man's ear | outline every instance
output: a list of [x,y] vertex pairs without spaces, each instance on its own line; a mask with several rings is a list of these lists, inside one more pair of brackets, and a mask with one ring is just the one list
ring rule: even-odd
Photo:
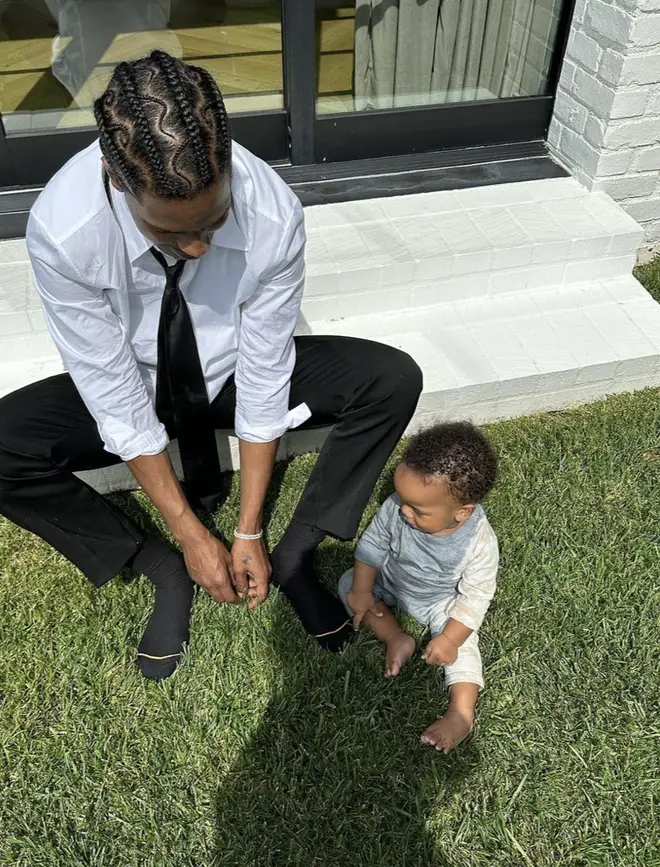
[[102,157],[102,164],[104,169],[108,176],[113,187],[120,192],[127,192],[125,186],[114,176],[112,171],[109,167],[105,157]]

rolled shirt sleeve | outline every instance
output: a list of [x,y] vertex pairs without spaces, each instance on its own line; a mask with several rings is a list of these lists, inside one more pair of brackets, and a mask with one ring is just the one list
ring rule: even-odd
[[355,558],[366,565],[379,569],[383,567],[390,553],[391,526],[398,513],[398,501],[391,497],[385,501],[359,541],[355,553]]
[[494,595],[496,587],[496,580],[499,562],[499,550],[496,536],[488,523],[484,521],[479,529],[471,555],[459,579],[456,596],[448,611],[448,616],[460,622],[473,631],[479,630]]
[[235,431],[238,438],[251,442],[268,442],[279,438],[288,429],[297,427],[311,416],[309,408],[303,403],[289,411],[290,382],[295,363],[295,344],[293,339],[300,309],[304,284],[305,267],[304,260],[305,236],[302,205],[296,203],[275,258],[275,264],[265,272],[255,293],[242,304],[238,355],[235,374],[236,400]]
[[141,455],[159,454],[167,446],[168,438],[164,426],[160,423],[139,371],[138,365],[122,325],[101,289],[83,284],[72,263],[58,250],[56,256],[43,227],[33,216],[30,220],[27,237],[35,284],[43,302],[46,324],[65,365],[85,404],[95,421],[106,450],[127,462]]

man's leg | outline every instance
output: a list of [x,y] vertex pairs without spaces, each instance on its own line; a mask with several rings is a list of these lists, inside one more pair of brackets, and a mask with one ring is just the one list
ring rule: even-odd
[[156,604],[139,649],[139,666],[146,676],[158,678],[172,673],[188,635],[188,623],[193,588],[180,556],[158,540],[147,535],[120,510],[74,475],[76,471],[100,468],[118,463],[119,459],[105,451],[96,426],[69,376],[64,374],[28,386],[0,399],[0,514],[44,539],[78,567],[97,587],[101,587],[129,563],[138,571],[145,573],[156,586]]
[[351,635],[352,625],[347,622],[343,605],[320,584],[313,567],[314,552],[327,533],[344,540],[355,537],[365,507],[382,470],[405,430],[416,408],[422,387],[422,375],[418,366],[407,354],[383,344],[343,337],[308,336],[296,340],[297,359],[291,387],[291,407],[305,402],[313,414],[307,426],[326,424],[333,425],[297,507],[293,520],[272,556],[274,582],[279,584],[313,634],[330,650],[340,649]]
[[[291,383],[290,407],[306,402],[313,415],[304,427],[333,426],[302,495],[291,524],[271,556],[274,583],[290,600],[307,631],[318,639],[320,644],[330,650],[339,650],[353,633],[350,621],[341,602],[321,584],[314,572],[313,561],[316,549],[327,533],[346,540],[356,534],[361,516],[378,477],[414,413],[422,386],[422,375],[416,363],[405,353],[382,344],[349,338],[305,336],[296,339],[296,363]],[[235,390],[232,379],[213,403],[219,427],[232,425]]]
[[296,510],[295,520],[341,539],[351,539],[356,535],[363,512],[381,472],[412,418],[422,390],[422,373],[415,361],[404,352],[380,343],[344,337],[305,336],[296,339],[297,360],[292,382],[290,405],[306,402],[313,416],[303,427],[332,424],[333,428],[323,448]]

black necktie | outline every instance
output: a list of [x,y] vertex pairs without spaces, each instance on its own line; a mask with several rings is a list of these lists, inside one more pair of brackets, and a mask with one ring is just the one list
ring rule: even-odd
[[156,397],[156,410],[160,419],[178,439],[187,496],[192,506],[213,510],[220,488],[220,468],[207,391],[188,305],[179,287],[179,283],[185,262],[181,260],[169,266],[160,251],[153,247],[150,251],[165,271],[166,281],[159,322]]

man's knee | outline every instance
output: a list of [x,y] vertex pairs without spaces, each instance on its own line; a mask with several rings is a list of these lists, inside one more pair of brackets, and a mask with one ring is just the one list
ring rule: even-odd
[[393,347],[383,347],[375,374],[383,394],[390,398],[396,408],[400,407],[402,411],[413,411],[417,404],[423,388],[423,374],[418,364],[408,353]]
[[0,488],[5,484],[15,482],[34,473],[36,456],[31,453],[30,444],[31,440],[29,427],[25,412],[25,405],[19,392],[13,392],[0,399]]
[[2,470],[7,464],[20,441],[20,408],[17,404],[15,398],[15,392],[0,399],[0,479],[3,475]]

